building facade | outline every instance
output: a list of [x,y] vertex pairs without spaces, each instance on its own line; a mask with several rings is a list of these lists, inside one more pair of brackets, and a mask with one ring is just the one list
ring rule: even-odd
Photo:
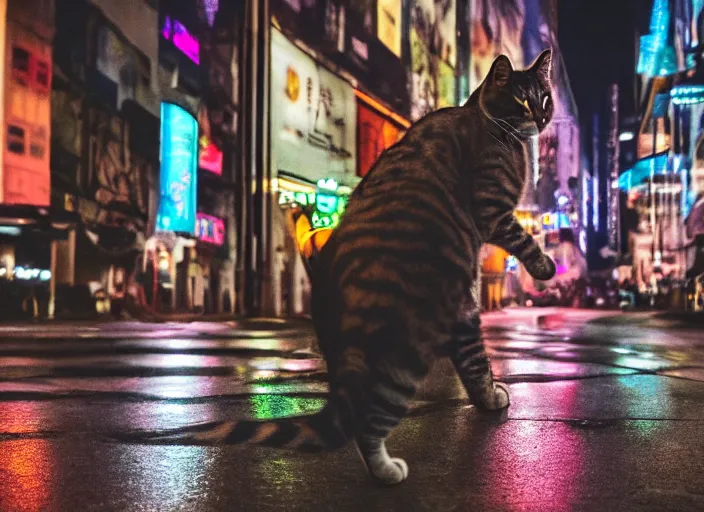
[[32,316],[90,316],[108,312],[129,298],[140,307],[158,312],[234,312],[237,229],[235,185],[241,151],[238,113],[240,101],[239,80],[243,33],[243,3],[212,0],[125,0],[34,0],[22,3],[14,0],[0,3],[3,51],[2,114],[7,127],[0,171],[0,285],[20,311],[4,308],[12,318],[22,313]]
[[632,256],[632,276],[640,291],[657,294],[667,288],[672,290],[666,305],[681,309],[704,309],[704,293],[702,279],[704,271],[704,219],[701,154],[704,107],[704,70],[702,58],[703,14],[701,2],[690,0],[653,0],[649,31],[641,36],[637,68],[640,98],[640,122],[635,133],[636,161],[619,175],[618,187],[624,197],[621,220],[628,225],[628,239],[624,249]]

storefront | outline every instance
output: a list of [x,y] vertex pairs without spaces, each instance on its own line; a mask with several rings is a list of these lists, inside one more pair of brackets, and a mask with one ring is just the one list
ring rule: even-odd
[[308,312],[308,279],[294,243],[286,228],[285,209],[292,204],[303,205],[310,213],[311,223],[316,227],[335,227],[346,203],[346,198],[358,181],[356,159],[357,137],[357,101],[351,85],[329,71],[292,43],[278,30],[272,28],[271,63],[271,133],[270,160],[272,168],[272,253],[271,269],[274,313],[278,316],[289,316]]

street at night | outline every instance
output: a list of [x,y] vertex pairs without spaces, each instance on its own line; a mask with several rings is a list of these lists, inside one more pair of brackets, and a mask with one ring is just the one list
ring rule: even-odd
[[345,511],[704,512],[704,0],[0,0],[0,512]]
[[390,452],[405,457],[412,469],[407,484],[391,489],[376,487],[363,470],[353,446],[328,454],[304,454],[261,447],[152,446],[111,441],[112,434],[138,429],[163,430],[226,417],[262,419],[314,412],[325,401],[324,364],[313,355],[314,337],[305,322],[283,324],[263,322],[250,326],[206,323],[45,327],[18,331],[3,329],[0,351],[0,510],[16,512],[35,510],[128,511],[165,510],[555,510],[701,510],[704,505],[704,445],[701,434],[704,423],[704,344],[697,327],[660,319],[647,314],[625,316],[589,311],[545,308],[485,314],[483,323],[496,377],[510,386],[511,405],[505,413],[481,414],[469,404],[448,361],[440,360],[417,396],[410,413],[390,438]]

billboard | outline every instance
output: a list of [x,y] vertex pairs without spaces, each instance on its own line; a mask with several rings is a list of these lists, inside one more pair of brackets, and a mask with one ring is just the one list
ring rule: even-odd
[[202,213],[198,212],[196,215],[196,238],[204,242],[219,246],[223,245],[225,238],[225,224],[223,219]]
[[355,176],[356,164],[356,97],[350,85],[322,67],[287,39],[278,30],[273,30],[271,48],[271,163],[274,174],[281,170],[314,182],[323,177],[332,177],[336,179],[346,175]]
[[198,135],[198,124],[193,116],[181,107],[170,103],[161,103],[160,198],[156,227],[157,231],[181,232],[194,235],[196,226]]
[[185,26],[180,21],[173,19],[169,16],[165,16],[161,32],[162,37],[166,40],[172,42],[177,49],[197,65],[200,64],[200,43],[197,37],[191,34]]
[[[469,81],[470,92],[474,91],[481,83],[488,73],[494,60],[501,54],[508,56],[514,67],[521,68],[530,63],[526,61],[522,44],[526,19],[526,11],[525,0],[497,0],[492,2],[472,2],[470,10],[471,27],[469,32],[471,38],[470,77]],[[537,10],[533,16],[540,16],[540,5]]]
[[6,28],[7,34],[5,49],[5,66],[4,118],[5,144],[3,150],[3,163],[0,173],[2,184],[0,188],[0,202],[7,204],[46,206],[50,205],[50,149],[51,113],[52,46],[23,28],[16,22],[8,19]]
[[383,151],[394,144],[402,137],[405,132],[400,126],[363,104],[359,103],[358,110],[359,150],[357,162],[358,162],[357,175],[363,178],[371,168]]

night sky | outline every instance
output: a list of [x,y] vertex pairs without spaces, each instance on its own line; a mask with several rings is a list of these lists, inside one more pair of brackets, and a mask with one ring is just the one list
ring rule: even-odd
[[633,94],[636,60],[636,43],[637,31],[642,34],[647,32],[653,0],[558,0],[558,36],[577,105],[583,122],[587,121],[594,106],[606,93],[609,83],[618,82],[621,88],[621,103],[622,115],[629,115],[635,112],[635,99]]

